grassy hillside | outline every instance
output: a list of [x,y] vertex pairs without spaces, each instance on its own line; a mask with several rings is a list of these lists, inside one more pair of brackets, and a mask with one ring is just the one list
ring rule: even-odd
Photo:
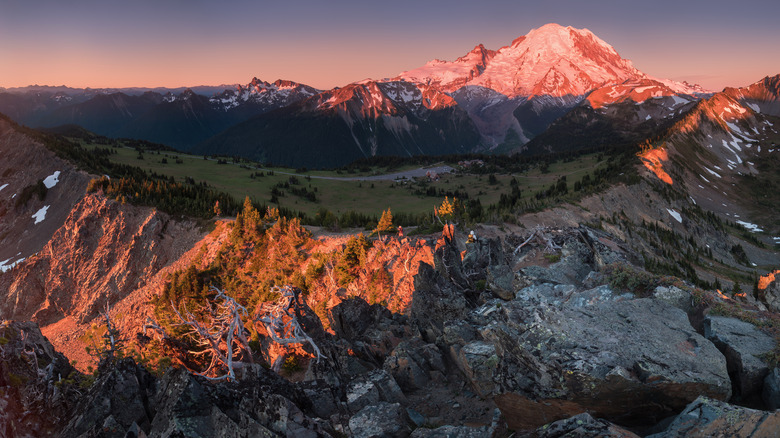
[[[446,196],[459,199],[464,202],[477,201],[484,207],[499,203],[514,193],[524,202],[522,206],[527,209],[542,208],[543,199],[536,197],[537,193],[546,191],[552,186],[562,187],[560,182],[565,176],[566,195],[559,189],[556,197],[563,201],[576,198],[575,184],[586,175],[592,178],[594,170],[607,165],[607,158],[594,154],[586,155],[565,161],[529,165],[525,171],[517,172],[501,171],[484,173],[466,169],[440,175],[438,182],[420,177],[413,181],[373,180],[368,178],[387,172],[387,168],[377,166],[369,167],[363,166],[363,170],[302,171],[286,168],[265,168],[248,161],[223,158],[214,158],[163,151],[141,151],[126,147],[115,147],[109,158],[112,162],[141,168],[147,172],[173,178],[176,182],[205,183],[213,189],[231,194],[236,200],[248,197],[257,203],[283,207],[312,216],[324,208],[338,215],[350,211],[368,215],[377,215],[390,206],[396,214],[405,213],[412,215],[429,213]],[[419,166],[408,164],[392,169],[393,173],[419,168]],[[101,145],[90,145],[96,149],[105,148]],[[446,163],[456,168],[457,163]]]

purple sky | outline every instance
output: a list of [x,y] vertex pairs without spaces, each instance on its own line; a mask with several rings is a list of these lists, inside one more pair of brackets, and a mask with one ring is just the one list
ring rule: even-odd
[[611,1],[425,0],[385,2],[342,0],[290,0],[273,2],[233,0],[132,0],[0,0],[0,86],[65,85],[76,87],[185,86],[247,83],[255,76],[263,80],[290,79],[325,89],[368,78],[391,77],[435,58],[453,60],[480,43],[493,50],[509,44],[516,37],[549,22],[592,30],[642,71],[656,77],[698,83],[715,91],[727,86],[743,86],[769,75],[780,74],[780,4],[777,0],[707,1]]

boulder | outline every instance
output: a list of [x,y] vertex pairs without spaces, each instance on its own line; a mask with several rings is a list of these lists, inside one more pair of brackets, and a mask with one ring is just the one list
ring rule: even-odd
[[393,403],[381,402],[374,405],[365,407],[349,419],[349,427],[354,438],[398,438],[407,437],[411,433],[410,422],[406,413],[399,403]]
[[596,419],[587,413],[582,413],[569,418],[557,421],[543,426],[537,429],[533,435],[537,438],[557,438],[561,437],[572,438],[588,438],[592,437],[617,438],[639,438],[639,436],[629,431],[602,419]]
[[693,308],[693,302],[691,293],[675,286],[657,286],[653,292],[653,298],[666,302],[674,306],[679,308],[687,313],[691,312]]
[[666,303],[651,299],[609,301],[586,307],[538,305],[532,308],[519,301],[506,303],[494,322],[481,330],[484,338],[494,344],[499,361],[496,373],[496,402],[511,428],[528,430],[584,412],[621,424],[651,424],[680,410],[701,394],[720,399],[728,399],[731,394],[731,386],[724,357],[711,342],[694,331],[683,311]]
[[350,382],[347,389],[347,402],[349,409],[353,412],[357,412],[366,406],[373,405],[381,401],[393,403],[406,403],[406,398],[393,377],[386,371],[382,369],[373,371]]
[[408,341],[401,342],[386,359],[383,368],[388,371],[401,387],[408,391],[425,387],[431,379],[431,372],[437,371],[443,374],[447,371],[439,349],[433,344],[427,344],[418,337]]
[[775,348],[775,341],[773,337],[762,331],[752,324],[735,318],[708,315],[703,322],[705,337],[711,341],[723,353],[726,358],[729,373],[734,377],[735,396],[742,400],[760,396],[765,378],[770,370],[768,364],[760,357],[770,352]]
[[765,378],[762,393],[762,399],[767,409],[772,410],[780,409],[780,368],[774,367]]
[[707,437],[768,437],[777,436],[780,429],[780,411],[768,412],[741,407],[702,396],[691,403],[678,415],[664,432],[652,435],[647,438],[667,438],[696,436]]
[[497,297],[508,301],[514,298],[516,289],[515,286],[515,274],[508,265],[496,265],[487,267],[487,286],[493,293]]
[[487,397],[493,392],[494,388],[493,376],[499,359],[496,353],[496,348],[492,343],[481,341],[476,341],[464,345],[459,352],[457,365],[463,372],[473,388],[480,396]]

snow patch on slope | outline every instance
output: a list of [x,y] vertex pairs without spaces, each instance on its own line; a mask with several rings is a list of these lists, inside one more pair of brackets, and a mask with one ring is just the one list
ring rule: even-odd
[[35,219],[35,224],[37,224],[45,220],[46,214],[50,206],[46,205],[40,209],[34,214],[32,216],[33,219]]
[[667,212],[676,220],[680,223],[682,223],[682,218],[680,213],[676,211],[671,209],[667,209]]
[[736,222],[751,232],[763,232],[763,228],[762,230],[758,225],[746,222],[739,220],[736,221]]
[[61,172],[60,171],[56,171],[51,175],[50,175],[43,180],[43,184],[45,185],[47,189],[50,189],[54,187],[59,181],[59,176]]
[[[16,262],[11,262],[11,260],[15,257],[12,257],[0,262],[0,272],[6,272],[10,270],[25,260],[25,258],[21,258],[15,261]],[[22,254],[18,253],[17,257]]]

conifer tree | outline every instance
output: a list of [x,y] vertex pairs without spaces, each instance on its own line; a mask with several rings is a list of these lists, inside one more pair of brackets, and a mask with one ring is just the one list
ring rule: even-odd
[[381,238],[381,234],[380,233],[384,231],[387,232],[391,231],[393,228],[393,219],[392,214],[389,208],[387,210],[383,211],[383,213],[374,232]]

